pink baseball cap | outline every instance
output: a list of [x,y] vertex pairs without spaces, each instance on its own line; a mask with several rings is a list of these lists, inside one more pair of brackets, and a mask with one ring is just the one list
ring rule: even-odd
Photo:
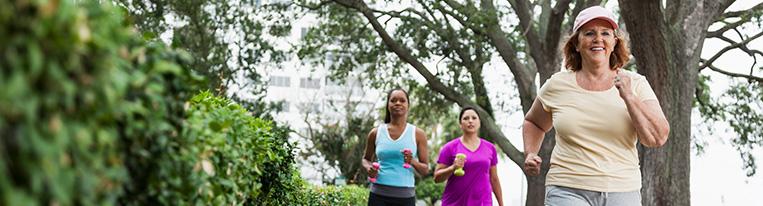
[[572,32],[575,33],[581,27],[586,23],[592,20],[597,19],[602,19],[608,21],[612,25],[613,29],[618,29],[618,25],[614,19],[614,16],[612,12],[600,6],[592,6],[581,11],[578,15],[575,20],[574,25]]

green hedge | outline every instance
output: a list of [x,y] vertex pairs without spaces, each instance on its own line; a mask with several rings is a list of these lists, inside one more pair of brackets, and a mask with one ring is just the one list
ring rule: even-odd
[[307,186],[295,169],[291,145],[287,140],[287,129],[278,127],[267,121],[252,117],[249,112],[227,99],[214,96],[207,92],[191,97],[204,83],[202,78],[179,66],[188,64],[193,58],[186,53],[168,49],[160,42],[144,40],[124,18],[123,9],[93,1],[16,1],[0,0],[0,130],[0,205],[219,205],[226,204],[261,205],[353,205],[365,201],[367,190],[355,187],[327,188]]
[[171,72],[173,67],[158,65],[143,65],[147,72],[138,70],[133,61],[144,55],[131,27],[124,22],[120,11],[112,7],[87,1],[77,5],[69,1],[14,1],[0,0],[0,105],[0,183],[0,200],[3,205],[100,205],[113,204],[122,193],[123,184],[129,180],[120,146],[120,140],[126,136],[127,127],[125,119],[144,109],[149,114],[154,108],[146,102],[137,102],[130,96],[138,90],[147,95],[162,93],[161,82],[156,83],[149,73],[161,74]]
[[367,188],[354,185],[340,186],[321,186],[303,185],[301,194],[290,203],[293,205],[318,206],[343,206],[366,205],[368,201],[369,191]]
[[366,205],[369,190],[355,186],[336,187],[332,186],[323,187],[309,185],[300,177],[294,165],[293,146],[287,140],[288,134],[283,130],[274,130],[270,122],[252,117],[245,109],[227,99],[215,96],[208,92],[203,92],[191,98],[183,132],[173,145],[183,146],[168,148],[167,155],[156,161],[168,163],[165,167],[160,167],[158,179],[165,179],[169,181],[160,181],[151,187],[150,191],[159,193],[160,203],[167,205],[187,205],[192,204],[215,205],[231,205],[235,204],[260,205]]
[[149,192],[158,195],[160,203],[172,205],[195,204],[199,203],[207,205],[235,204],[274,201],[285,199],[288,191],[295,191],[297,187],[294,183],[292,146],[288,142],[286,132],[273,131],[270,122],[252,117],[245,109],[227,99],[214,96],[208,92],[203,92],[190,100],[185,126],[181,135],[166,147],[166,154],[159,157],[158,161],[163,163],[157,170],[157,180],[165,180],[152,182]]

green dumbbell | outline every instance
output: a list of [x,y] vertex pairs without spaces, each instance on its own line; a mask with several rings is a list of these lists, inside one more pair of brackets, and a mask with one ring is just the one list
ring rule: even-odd
[[[466,173],[465,172],[461,166],[454,171],[454,175],[458,176],[462,176]],[[458,153],[456,156],[457,159],[464,159],[465,161],[466,155],[462,153]]]

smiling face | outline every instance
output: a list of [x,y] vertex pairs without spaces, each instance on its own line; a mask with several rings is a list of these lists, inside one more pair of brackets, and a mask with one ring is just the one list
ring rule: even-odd
[[460,127],[464,133],[475,133],[479,131],[481,125],[479,124],[481,123],[478,115],[475,110],[471,109],[468,109],[463,112],[460,118]]
[[583,62],[598,63],[602,62],[609,63],[609,60],[617,42],[614,29],[612,29],[612,25],[605,20],[600,19],[596,19],[590,21],[582,26],[578,31],[579,32],[577,36],[578,43],[575,47],[576,49],[581,55]]

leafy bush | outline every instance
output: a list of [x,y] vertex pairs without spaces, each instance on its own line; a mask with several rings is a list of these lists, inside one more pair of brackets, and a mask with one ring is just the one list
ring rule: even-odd
[[436,201],[441,199],[445,187],[445,183],[435,183],[432,177],[427,177],[421,181],[417,181],[416,189],[416,196],[418,200],[423,200],[429,204],[427,205],[433,205]]
[[176,63],[190,61],[190,56],[181,52],[167,51],[163,43],[153,42],[138,48],[131,58],[140,70],[146,73],[135,72],[136,81],[145,83],[135,84],[128,94],[128,99],[131,103],[129,109],[129,113],[119,121],[123,135],[120,139],[120,150],[125,165],[128,171],[129,179],[123,187],[125,194],[118,200],[123,204],[133,203],[144,204],[157,203],[157,194],[151,194],[149,188],[152,183],[165,180],[157,177],[156,173],[159,168],[166,167],[167,162],[159,161],[163,155],[169,155],[167,148],[177,144],[178,136],[182,129],[185,116],[184,100],[188,99],[194,90],[204,84],[201,77],[197,77],[191,73],[178,67]]
[[76,6],[68,1],[11,1],[1,0],[0,5],[0,89],[0,146],[0,200],[2,205],[23,205],[64,204],[99,205],[113,203],[121,193],[121,187],[128,177],[118,149],[119,139],[122,135],[119,122],[138,105],[127,100],[130,88],[144,83],[139,82],[132,66],[124,57],[131,52],[130,44],[132,31],[124,23],[118,11],[108,6],[88,1]]
[[276,201],[273,199],[286,198],[288,191],[295,191],[292,171],[294,162],[291,145],[286,141],[286,133],[272,131],[270,122],[252,117],[240,106],[224,98],[217,97],[208,92],[203,92],[191,99],[184,128],[181,135],[172,141],[165,150],[166,155],[162,155],[155,161],[162,162],[156,172],[157,176],[150,186],[149,193],[157,195],[159,203],[173,205],[198,203],[215,205],[251,203],[261,200]]
[[369,193],[369,189],[355,185],[339,186],[323,186],[303,185],[301,194],[291,204],[295,205],[316,206],[344,206],[367,205]]
[[75,4],[71,1],[0,1],[0,87],[4,89],[0,94],[0,192],[0,205],[37,205],[50,204],[73,205],[112,205],[126,194],[141,194],[141,177],[152,166],[151,155],[158,152],[149,145],[158,145],[177,135],[184,114],[182,104],[194,86],[202,82],[175,64],[192,59],[187,54],[169,51],[162,44],[146,42],[138,37],[134,30],[123,18],[123,12],[115,7],[95,1],[83,1]]
[[367,195],[367,190],[355,187],[323,188],[307,186],[295,170],[291,144],[287,140],[287,129],[275,126],[270,122],[252,117],[246,110],[229,100],[203,92],[186,102],[204,80],[177,65],[185,65],[193,59],[186,53],[168,50],[163,43],[143,40],[123,17],[123,10],[97,1],[14,1],[0,0],[0,130],[0,205],[178,205],[195,204],[218,205],[226,204],[279,205],[303,203],[307,205],[323,205],[327,203],[344,205],[362,202]]

